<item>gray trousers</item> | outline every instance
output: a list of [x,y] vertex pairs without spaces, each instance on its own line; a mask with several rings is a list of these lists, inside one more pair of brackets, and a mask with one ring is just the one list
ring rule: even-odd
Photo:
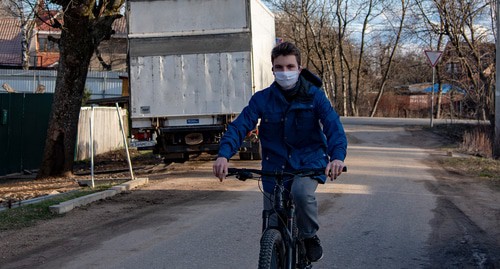
[[[295,208],[297,224],[299,232],[299,236],[302,238],[309,238],[314,236],[319,228],[318,217],[318,210],[315,192],[318,185],[318,181],[309,177],[295,177],[291,189],[291,193],[296,207]],[[272,194],[268,193],[264,193],[264,209],[269,210],[273,208],[274,199]],[[272,225],[277,225],[277,219],[275,214],[268,222]]]

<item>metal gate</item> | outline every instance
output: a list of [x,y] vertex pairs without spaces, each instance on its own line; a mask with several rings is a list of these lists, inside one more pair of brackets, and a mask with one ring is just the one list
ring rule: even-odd
[[0,176],[8,174],[21,172],[24,170],[38,169],[42,159],[53,98],[53,94],[17,93],[0,93]]

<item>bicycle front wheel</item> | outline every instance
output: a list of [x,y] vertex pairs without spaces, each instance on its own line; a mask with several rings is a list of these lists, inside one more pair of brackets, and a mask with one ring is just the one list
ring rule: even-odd
[[285,260],[285,249],[283,241],[281,234],[278,230],[274,229],[266,230],[262,236],[260,244],[259,265],[258,269],[273,269],[284,268]]

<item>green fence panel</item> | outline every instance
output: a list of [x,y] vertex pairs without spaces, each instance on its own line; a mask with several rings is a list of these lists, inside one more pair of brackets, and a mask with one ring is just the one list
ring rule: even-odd
[[54,94],[12,93],[7,94],[0,94],[0,115],[4,114],[0,120],[0,175],[22,172],[24,170],[31,170],[39,168],[42,159],[49,118]]
[[53,94],[32,94],[25,98],[23,128],[23,136],[22,140],[24,145],[22,154],[23,158],[23,164],[26,169],[39,169],[43,155],[49,120],[53,98]]
[[0,143],[2,144],[1,148],[2,148],[0,160],[0,175],[17,172],[19,171],[19,165],[22,161],[21,152],[17,149],[21,142],[18,137],[21,133],[21,125],[19,124],[22,118],[22,102],[20,105],[18,100],[22,100],[22,95],[16,94],[2,94],[1,110],[4,118],[2,119],[1,132]]
[[10,111],[9,110],[10,104],[10,100],[11,96],[7,94],[0,94],[0,175],[5,174],[10,166],[8,162],[8,147],[9,143],[8,140],[9,136],[8,127]]

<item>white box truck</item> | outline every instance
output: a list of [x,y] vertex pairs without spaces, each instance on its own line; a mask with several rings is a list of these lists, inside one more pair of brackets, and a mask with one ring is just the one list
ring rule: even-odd
[[[272,84],[273,78],[270,53],[275,44],[275,29],[274,16],[266,6],[258,0],[128,0],[128,17],[130,110],[131,125],[135,143],[138,148],[153,148],[156,153],[164,157],[165,162],[180,162],[188,160],[190,154],[206,152],[213,154],[218,151],[218,143],[228,124],[235,119],[255,92]],[[240,157],[246,159],[260,159],[258,140],[247,140],[240,152]]]

